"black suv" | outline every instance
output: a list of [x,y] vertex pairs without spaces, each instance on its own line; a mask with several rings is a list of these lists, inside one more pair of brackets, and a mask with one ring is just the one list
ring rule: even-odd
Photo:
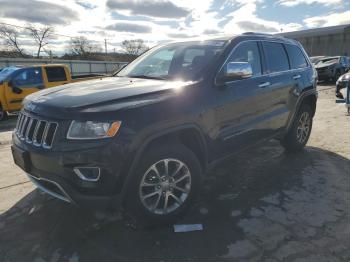
[[294,40],[267,35],[250,33],[237,36],[166,44],[153,48],[113,76],[88,82],[74,83],[41,91],[26,97],[14,132],[12,150],[15,163],[22,168],[39,188],[62,200],[88,207],[123,207],[141,223],[160,223],[169,222],[185,211],[198,193],[205,171],[219,161],[261,141],[272,138],[279,139],[287,151],[298,151],[304,147],[310,135],[317,97],[316,86],[317,75],[301,45]]

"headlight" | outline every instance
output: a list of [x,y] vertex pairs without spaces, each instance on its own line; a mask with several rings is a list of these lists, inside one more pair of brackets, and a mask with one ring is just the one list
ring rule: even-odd
[[67,135],[67,139],[96,139],[107,138],[115,136],[119,129],[121,125],[121,121],[109,122],[84,121],[77,121],[73,120],[71,124],[68,131]]

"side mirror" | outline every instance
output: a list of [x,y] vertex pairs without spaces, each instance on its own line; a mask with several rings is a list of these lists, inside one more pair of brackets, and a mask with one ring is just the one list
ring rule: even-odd
[[226,66],[224,75],[225,77],[228,81],[232,80],[243,79],[247,78],[252,77],[253,73],[252,67],[250,63],[246,62],[229,62]]
[[223,84],[230,81],[237,80],[245,79],[251,77],[252,77],[253,73],[252,67],[250,63],[246,62],[230,62],[225,65],[225,66],[221,72],[219,78],[219,83]]

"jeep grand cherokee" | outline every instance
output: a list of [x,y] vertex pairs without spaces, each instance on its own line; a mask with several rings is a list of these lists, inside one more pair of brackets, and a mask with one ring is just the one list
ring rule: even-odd
[[304,147],[309,138],[316,107],[316,85],[317,75],[301,45],[294,40],[262,34],[247,33],[242,35],[165,44],[151,49],[112,77],[57,87],[41,91],[27,97],[24,102],[13,137],[12,153],[16,164],[22,168],[39,188],[59,199],[86,207],[123,207],[141,223],[168,223],[183,213],[191,204],[198,193],[205,171],[219,161],[261,141],[272,138],[279,139],[287,151],[298,151]]

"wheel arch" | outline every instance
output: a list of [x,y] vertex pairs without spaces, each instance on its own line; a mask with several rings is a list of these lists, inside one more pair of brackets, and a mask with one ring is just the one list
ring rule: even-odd
[[313,87],[309,87],[311,88],[307,88],[301,92],[297,101],[296,104],[295,108],[288,122],[287,128],[287,132],[289,130],[300,108],[303,104],[309,104],[311,107],[313,113],[313,117],[315,115],[317,102],[317,92],[315,88]]
[[125,198],[132,175],[136,168],[142,156],[147,149],[162,143],[176,142],[181,143],[191,150],[197,157],[200,162],[203,174],[206,169],[208,161],[208,154],[207,145],[203,134],[201,130],[197,125],[193,124],[186,124],[180,126],[169,128],[148,136],[139,140],[143,141],[132,146],[134,149],[131,158],[132,158],[127,167],[125,171],[125,175],[123,181],[119,181],[122,183],[121,194],[121,198],[123,203]]

